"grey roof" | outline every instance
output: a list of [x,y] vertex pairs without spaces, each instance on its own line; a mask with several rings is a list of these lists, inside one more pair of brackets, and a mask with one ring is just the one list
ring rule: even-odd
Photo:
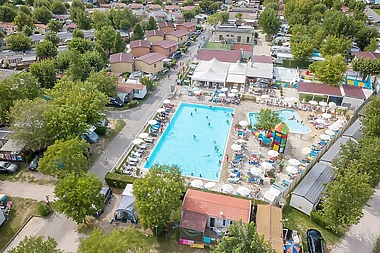
[[362,138],[363,136],[361,129],[361,122],[359,118],[343,133],[343,136],[350,137],[351,137],[357,140]]
[[334,178],[334,169],[328,164],[318,162],[320,163],[315,164],[304,178],[298,185],[295,189],[292,194],[297,195],[303,197],[310,202],[314,204],[318,203],[319,199],[325,188],[324,184],[331,182]]
[[254,30],[254,28],[249,26],[244,26],[236,27],[229,25],[218,25],[215,30],[215,31],[220,32],[229,32],[244,33],[248,33],[253,34]]
[[350,141],[350,138],[348,137],[340,137],[326,152],[320,159],[320,161],[331,163],[333,159],[337,158],[339,154],[341,144],[346,144],[349,139]]

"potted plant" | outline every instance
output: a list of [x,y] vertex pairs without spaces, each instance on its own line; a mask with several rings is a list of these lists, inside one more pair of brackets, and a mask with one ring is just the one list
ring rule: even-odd
[[271,170],[267,172],[268,177],[270,178],[274,178],[275,174],[273,170]]
[[275,183],[275,179],[274,178],[270,178],[270,183],[271,185]]

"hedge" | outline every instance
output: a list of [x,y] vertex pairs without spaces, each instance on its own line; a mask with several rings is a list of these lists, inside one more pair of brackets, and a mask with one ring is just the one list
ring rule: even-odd
[[309,66],[312,62],[306,61],[301,61],[288,59],[284,59],[283,62],[283,67],[292,68],[297,68],[295,67],[302,68],[308,68]]
[[107,172],[105,176],[105,180],[108,186],[118,188],[124,189],[125,188],[127,184],[133,184],[133,183],[136,178],[131,176],[123,175],[125,174],[120,174],[112,172]]

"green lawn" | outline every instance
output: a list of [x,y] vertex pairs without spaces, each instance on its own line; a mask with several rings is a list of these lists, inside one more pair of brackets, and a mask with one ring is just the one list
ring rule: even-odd
[[231,45],[229,44],[224,45],[223,43],[215,42],[209,42],[206,46],[205,48],[207,49],[211,49],[226,50],[230,50]]
[[304,251],[305,253],[307,248],[306,231],[312,228],[320,231],[326,243],[329,248],[334,245],[338,243],[343,236],[343,234],[338,235],[332,232],[313,222],[307,215],[300,212],[288,205],[283,208],[283,218],[285,225],[285,227],[294,230],[298,231],[302,236],[302,238]]
[[371,9],[374,11],[379,15],[380,15],[380,9]]

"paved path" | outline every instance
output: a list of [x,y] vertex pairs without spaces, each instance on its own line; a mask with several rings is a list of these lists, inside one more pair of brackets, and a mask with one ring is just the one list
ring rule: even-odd
[[46,195],[49,195],[50,199],[54,199],[54,186],[50,185],[40,185],[31,183],[21,182],[16,182],[0,181],[0,192],[9,196],[25,198],[33,199],[39,201],[45,201],[46,199]]
[[380,15],[378,14],[373,10],[369,8],[366,8],[365,10],[365,14],[368,16],[372,16],[373,18],[372,22],[373,21],[380,21]]
[[330,252],[335,253],[343,253],[352,252],[371,253],[374,246],[377,238],[380,234],[380,183],[376,188],[372,199],[368,202],[363,211],[364,215],[360,221],[360,223],[351,227],[351,228],[345,235],[344,239]]

